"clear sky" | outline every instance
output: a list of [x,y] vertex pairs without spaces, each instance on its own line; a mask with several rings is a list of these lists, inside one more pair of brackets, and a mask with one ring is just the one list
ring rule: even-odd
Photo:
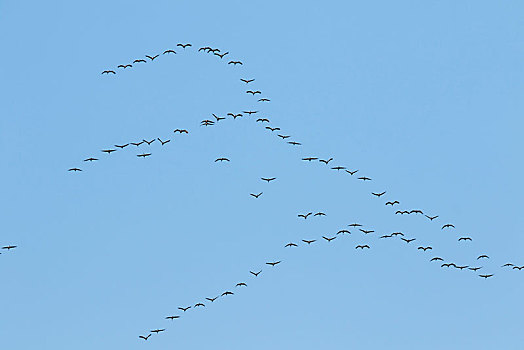
[[[0,349],[9,349],[433,349],[522,349],[524,271],[500,266],[508,262],[524,266],[523,164],[524,4],[520,1],[203,1],[0,1],[0,147],[1,151],[0,246],[18,245],[0,255]],[[156,137],[171,142],[126,147],[108,155],[100,150]],[[201,120],[251,110],[258,114],[222,120],[211,127],[200,126]],[[483,266],[479,271],[442,268],[435,255],[458,265]],[[440,216],[432,221],[420,214],[396,215],[394,211],[413,209]],[[379,239],[397,230],[417,240],[407,244],[398,237]],[[220,49],[225,58],[197,51],[204,46]],[[334,158],[328,165],[300,160],[307,157]],[[272,132],[255,119],[264,117],[281,130]],[[137,337],[156,329],[167,329],[145,341]],[[336,165],[359,171],[353,175],[330,169]],[[200,302],[207,306],[186,311],[176,309]],[[347,225],[355,222],[374,233],[366,234]],[[327,215],[299,218],[297,214],[322,211]],[[212,303],[205,300],[229,291],[235,292]],[[117,66],[146,58],[125,71]],[[384,204],[391,199],[401,202],[393,208]],[[173,134],[175,128],[188,129],[188,134]],[[371,249],[355,250],[357,244],[368,244]],[[242,60],[243,65],[227,65],[230,60]],[[260,95],[245,94],[249,89],[262,91]],[[417,246],[433,246],[433,250],[420,251]],[[100,159],[91,163],[82,161],[90,156]],[[309,247],[300,240],[317,239]],[[175,46],[179,43],[192,43],[185,49]],[[264,263],[282,260],[274,268]],[[259,178],[276,177],[270,184]],[[100,74],[109,68],[118,74]],[[329,243],[320,237],[338,237]],[[459,236],[474,239],[458,243]],[[263,271],[257,278],[248,271]],[[226,156],[231,162],[213,161]],[[246,85],[240,79],[257,79]],[[347,228],[352,234],[335,234]],[[495,274],[486,280],[477,275]],[[170,48],[177,53],[161,55]],[[160,54],[154,61],[144,57]],[[379,198],[370,193],[387,192]],[[283,247],[293,241],[298,247]]]

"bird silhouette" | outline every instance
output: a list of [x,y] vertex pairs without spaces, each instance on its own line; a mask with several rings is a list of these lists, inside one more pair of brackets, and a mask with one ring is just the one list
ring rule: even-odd
[[218,296],[214,298],[204,298],[207,300],[211,302],[214,302],[218,297]]
[[102,152],[109,154],[117,150],[113,149],[105,149],[107,150],[102,150]]
[[137,157],[141,157],[143,158],[147,157],[151,155],[151,153],[145,153],[141,154],[138,154]]
[[137,59],[132,62],[134,63],[146,63],[147,61],[143,59]]
[[443,225],[441,229],[449,228],[450,227],[454,228],[456,227],[452,224],[447,224]]
[[353,227],[358,227],[363,226],[361,224],[357,223],[351,223],[353,224],[349,224],[348,226]]
[[116,72],[112,70],[105,70],[100,74],[111,74],[109,73],[113,74],[116,74]]
[[367,249],[371,248],[367,245],[358,245],[354,248],[356,249],[361,248],[359,249],[369,248]]
[[162,146],[170,142],[171,140],[169,139],[165,141],[163,141],[159,138],[157,138],[161,144]]
[[414,238],[412,239],[400,238],[407,243],[409,243],[417,239]]
[[316,242],[316,240],[302,240],[303,242],[308,244],[309,245],[312,243]]
[[322,159],[319,159],[319,162],[322,162],[326,164],[327,165],[331,160],[332,162],[333,158],[330,158],[326,160]]
[[278,127],[273,127],[275,128],[268,126],[265,127],[265,128],[272,131],[273,132],[277,130],[282,130]]
[[228,158],[222,157],[221,158],[217,158],[215,161],[215,162],[219,161],[221,162],[225,161],[229,162],[230,160]]
[[244,64],[240,61],[229,61],[228,64],[238,65],[237,64],[243,65]]
[[255,79],[240,79],[241,81],[247,84],[251,82],[255,81]]
[[259,118],[255,121],[258,122],[265,122],[269,123],[270,121],[266,118]]
[[417,249],[425,251],[427,250],[431,250],[432,248],[431,246],[423,247],[424,246],[419,246]]
[[259,101],[257,102],[268,102],[271,100],[266,98],[262,98],[257,100]]
[[8,250],[8,251],[17,247],[16,245],[9,245],[7,246],[3,246],[2,249]]
[[372,192],[372,195],[379,197],[380,197],[386,193],[386,191],[384,191],[380,193],[376,193]]
[[225,291],[225,292],[221,294],[221,296],[234,295],[234,293],[230,291]]
[[308,216],[313,214],[314,213],[310,212],[306,214],[298,214],[298,217],[303,217],[301,218],[307,219]]
[[173,50],[170,49],[165,51],[164,50],[163,54],[169,54],[170,53],[175,54],[177,53]]
[[127,144],[119,145],[113,145],[116,147],[122,149],[128,146],[129,144],[128,142]]
[[250,273],[257,277],[258,277],[258,275],[263,271],[261,270],[257,272],[254,272],[250,271]]
[[430,260],[431,261],[443,261],[443,259],[439,257],[435,257]]
[[286,139],[292,136],[288,135],[285,135],[277,134],[277,136],[283,139]]
[[234,117],[232,118],[235,119],[238,117],[240,117],[244,116],[240,113],[237,114],[229,113],[226,115]]
[[373,179],[363,176],[365,177],[359,177],[358,179],[365,181],[369,181]]
[[483,258],[488,258],[490,257],[484,254],[479,256],[478,255],[477,260]]
[[214,114],[212,114],[213,116],[216,120],[218,122],[221,120],[227,119],[224,117],[219,117]]
[[68,171],[72,171],[76,172],[79,171],[83,171],[81,169],[77,168],[69,168]]
[[298,247],[298,245],[294,243],[291,242],[287,244],[286,243],[285,247]]
[[493,276],[494,274],[481,274],[478,276],[486,279]]
[[416,214],[422,214],[424,213],[420,210],[416,209],[415,210],[411,210],[410,209],[409,214],[415,213]]
[[263,180],[268,182],[269,184],[269,182],[274,180],[277,178],[275,177],[271,178],[260,178]]
[[318,212],[313,215],[315,216],[326,216],[326,214],[322,212]]
[[125,69],[129,67],[133,67],[132,66],[131,64],[127,64],[125,65],[118,65],[117,68],[121,68]]
[[405,214],[409,214],[409,211],[399,211],[401,210],[397,211],[396,210],[395,214],[403,214],[401,215]]
[[255,194],[250,193],[250,195],[256,198],[257,198],[261,195],[262,195],[263,192],[259,192],[261,193]]
[[470,267],[467,269],[474,271],[476,271],[482,268],[483,267]]
[[351,232],[347,230],[343,229],[344,230],[340,230],[336,233],[339,234],[343,233],[350,234],[351,234]]
[[353,175],[358,172],[358,169],[354,171],[346,170],[345,171],[351,175]]
[[254,95],[257,94],[261,94],[261,91],[257,90],[256,91],[248,90],[247,89],[246,93]]
[[372,230],[370,230],[358,229],[365,234],[373,233],[376,231]]
[[288,141],[288,144],[295,145],[301,145],[301,143],[293,141]]
[[438,216],[432,216],[424,215],[429,219],[431,220],[429,221],[432,221],[440,216],[436,215]]
[[266,262],[267,265],[270,265],[274,267],[276,265],[280,263],[281,263],[281,261],[277,261],[275,262]]
[[191,308],[191,306],[187,306],[189,307],[178,307],[178,309],[184,311],[185,312]]
[[143,142],[148,143],[146,144],[150,145],[157,139],[153,139],[150,141],[148,141],[144,139]]
[[137,146],[137,147],[144,143],[144,141],[140,141],[142,142],[135,143],[131,142],[131,144]]
[[396,204],[400,204],[399,201],[396,200],[392,202],[390,201],[386,202],[385,205],[389,205],[394,206]]
[[189,43],[183,44],[182,43],[178,43],[177,46],[182,47],[184,49],[187,47],[193,46]]
[[336,238],[338,237],[335,236],[330,238],[328,237],[322,236],[322,238],[329,242],[330,242]]
[[148,336],[143,336],[141,335],[138,337],[144,340],[147,341],[148,339],[151,335],[150,333]]
[[175,128],[174,133],[178,133],[177,132],[182,134],[183,133],[189,134],[187,133],[189,132],[185,129],[176,129]]
[[194,308],[195,306],[195,308],[198,307],[205,307],[205,304],[201,303],[196,303],[198,304],[195,304]]
[[222,58],[230,53],[228,52],[227,52],[220,54],[216,52],[213,54],[221,58],[222,59],[224,59]]
[[168,316],[164,318],[167,319],[172,320],[180,318],[180,316],[176,315],[172,316]]
[[86,161],[91,161],[89,162],[93,161],[97,161],[99,159],[91,157],[83,160]]
[[159,56],[158,54],[154,56],[145,55],[145,57],[149,58],[150,60],[151,58],[151,62],[152,61]]
[[165,331],[165,329],[154,329],[156,330],[151,330],[152,333],[156,333],[157,334],[161,332]]
[[319,158],[315,157],[308,157],[306,158],[302,158],[303,161],[309,161],[309,162],[313,160],[317,160]]
[[468,237],[461,237],[457,240],[460,241],[472,241],[472,238]]
[[333,167],[330,169],[339,171],[341,170],[343,170],[346,168],[342,166],[335,166],[337,167]]
[[384,235],[378,238],[381,238],[379,239],[389,238],[393,237],[393,235]]
[[241,283],[237,283],[236,286],[237,287],[243,286],[247,287],[247,284],[243,282],[239,282]]
[[390,235],[395,236],[399,236],[397,235],[403,236],[405,235],[401,232],[394,232]]

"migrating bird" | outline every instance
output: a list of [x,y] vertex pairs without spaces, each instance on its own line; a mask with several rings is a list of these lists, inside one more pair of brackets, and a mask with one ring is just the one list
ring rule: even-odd
[[229,113],[226,115],[231,116],[235,119],[238,117],[241,117],[244,116],[240,113],[237,114]]
[[477,260],[483,258],[489,258],[489,256],[488,256],[484,254],[485,255],[481,255],[477,257]]
[[394,232],[390,235],[394,236],[401,235],[399,236],[403,236],[405,235],[401,232]]
[[444,260],[440,257],[435,257],[430,260],[431,261],[442,261]]
[[396,204],[400,204],[399,201],[396,200],[392,202],[390,201],[386,202],[385,205],[389,205],[394,206]]
[[159,138],[157,138],[163,147],[164,144],[165,146],[165,144],[170,142],[171,140],[169,139],[165,141],[163,141]]
[[470,267],[467,269],[474,271],[476,271],[482,268],[483,267]]
[[359,229],[360,231],[366,234],[373,233],[376,231],[372,230],[367,230]]
[[407,243],[409,243],[417,239],[415,238],[412,239],[400,238]]
[[110,74],[108,73],[116,74],[116,72],[112,70],[105,70],[100,74]]
[[493,276],[495,274],[485,274],[484,275],[480,275],[478,276],[486,279]]
[[304,242],[308,244],[309,246],[312,242],[313,243],[317,240],[301,240]]
[[257,198],[261,195],[262,195],[263,192],[258,193],[260,194],[254,194],[250,193],[250,195],[256,198]]
[[151,155],[151,153],[145,153],[141,154],[138,154],[137,157],[141,157],[143,158],[147,157]]
[[245,113],[249,115],[258,113],[258,111],[243,111],[243,113]]
[[85,161],[96,161],[99,159],[91,157],[89,158],[83,160]]
[[342,166],[337,166],[335,167],[330,168],[333,170],[338,170],[336,171],[343,170],[346,168]]
[[319,158],[315,157],[308,157],[306,158],[302,158],[303,161],[309,161],[316,160]]
[[228,158],[222,157],[221,158],[217,158],[215,161],[215,162],[220,161],[220,162],[227,161],[229,162],[230,160]]
[[143,59],[137,59],[132,62],[134,63],[140,63],[141,62],[146,63],[147,61]]
[[326,165],[331,161],[334,159],[332,158],[327,159],[329,160],[319,159],[319,162],[322,162],[326,164]]
[[129,144],[128,142],[127,144],[121,145],[113,145],[116,147],[122,149],[128,146]]
[[274,180],[277,178],[275,177],[271,178],[260,178],[263,180],[268,182],[269,184],[269,182]]
[[258,275],[263,271],[261,270],[257,272],[248,271],[250,272],[250,273],[257,277],[258,277]]
[[145,55],[145,57],[146,57],[152,60],[152,61],[159,56],[158,54],[154,56]]
[[522,266],[518,267],[520,266],[513,266],[512,269],[518,269],[519,271],[523,269],[524,269],[524,265]]
[[234,293],[230,291],[227,291],[223,293],[222,292],[221,296],[234,295]]
[[192,307],[190,306],[186,307],[178,307],[178,309],[184,311],[185,312]]
[[318,212],[313,215],[315,216],[326,216],[326,214],[322,212]]
[[405,214],[409,214],[409,211],[396,211],[395,214],[403,214],[401,215]]
[[358,169],[354,171],[351,171],[346,169],[345,171],[351,175],[353,175],[358,172]]
[[462,270],[469,267],[470,266],[464,265],[466,266],[455,266],[455,268]]
[[131,64],[127,64],[125,65],[118,65],[117,68],[121,68],[125,69],[129,67],[133,67],[132,66]]
[[157,334],[161,332],[165,331],[165,329],[154,329],[156,330],[151,330],[152,333],[157,333]]
[[380,193],[376,193],[372,192],[372,195],[379,197],[380,197],[386,193],[386,191],[384,191]]
[[219,56],[222,60],[224,56],[229,54],[229,52],[224,52],[226,53],[220,54],[215,52],[214,55]]
[[369,181],[373,179],[363,176],[365,177],[359,177],[358,179],[365,181]]
[[445,263],[440,266],[442,267],[448,267],[448,268],[452,266],[455,267],[457,267],[456,264],[452,263]]
[[424,213],[420,210],[416,209],[415,210],[411,210],[410,209],[409,214],[415,213],[416,214],[422,214]]
[[212,114],[217,121],[218,122],[221,120],[227,119],[224,117],[219,117],[214,114]]
[[515,265],[511,263],[507,263],[503,265],[501,266],[503,267],[513,266]]
[[213,125],[214,123],[214,121],[208,120],[205,120],[201,121],[201,124],[207,126]]
[[247,84],[251,82],[255,81],[255,79],[240,79],[241,81],[246,83]]
[[178,133],[177,132],[182,134],[183,133],[189,134],[187,133],[189,132],[185,129],[176,129],[175,128],[174,133]]
[[218,296],[214,298],[204,298],[207,300],[211,302],[214,302],[218,297]]
[[281,263],[281,261],[277,261],[275,262],[266,262],[267,265],[270,265],[274,267],[276,265],[280,263]]
[[354,248],[356,249],[361,248],[359,249],[369,248],[367,249],[371,248],[367,245],[358,245]]
[[285,135],[277,134],[277,136],[283,139],[286,139],[292,136],[288,135]]
[[432,216],[424,215],[429,219],[431,220],[429,221],[432,221],[440,216],[436,215],[438,216]]
[[177,319],[181,317],[177,315],[175,316],[168,316],[164,318],[167,319],[172,320]]
[[137,147],[141,145],[143,142],[144,144],[144,141],[140,141],[142,142],[134,143],[133,142],[130,144],[137,146]]
[[105,149],[107,150],[102,150],[102,152],[110,154],[111,153],[117,150],[111,149]]
[[257,90],[256,91],[248,90],[245,92],[253,95],[257,94],[261,94],[261,91]]
[[461,237],[457,240],[460,241],[471,241],[473,240],[469,237]]
[[151,335],[150,333],[148,336],[144,336],[140,335],[139,338],[140,338],[147,341],[148,339]]
[[381,239],[386,238],[390,238],[394,236],[392,235],[384,235],[380,237]]
[[416,249],[427,251],[425,250],[431,250],[432,248],[431,246],[423,247],[424,246],[420,246]]
[[240,61],[229,61],[228,64],[238,65],[237,64],[243,65],[244,64]]
[[9,245],[7,246],[3,246],[2,249],[4,249],[8,250],[8,251],[17,247],[18,246]]
[[152,141],[143,140],[143,142],[148,143],[146,144],[151,145],[151,143],[152,143],[156,140],[154,139],[150,140]]
[[69,169],[68,170],[68,171],[72,171],[76,172],[79,171],[83,171],[81,169],[77,168],[71,168]]
[[456,227],[452,224],[447,224],[443,225],[441,229],[444,229],[450,227],[454,228]]
[[357,223],[351,223],[353,224],[349,224],[348,226],[353,227],[358,227],[363,226],[361,224]]
[[258,122],[265,122],[269,123],[270,121],[266,118],[259,118],[255,121]]
[[239,282],[241,283],[237,283],[236,286],[236,287],[243,286],[247,287],[247,284],[243,282]]
[[322,238],[329,242],[330,242],[336,238],[338,237],[335,236],[330,238],[323,236],[322,237]]
[[308,216],[314,213],[310,212],[306,214],[298,214],[298,217],[303,217],[301,218],[307,219]]
[[289,141],[288,144],[295,145],[301,145],[301,143],[293,141]]
[[202,303],[198,303],[197,304],[196,303],[194,307],[196,308],[197,307],[204,307],[206,306]]
[[178,43],[177,46],[179,46],[183,48],[184,49],[187,47],[193,46],[189,43],[183,44],[182,43]]
[[286,243],[285,247],[297,247],[298,245],[294,243],[291,242],[287,244]]
[[265,128],[272,131],[273,132],[277,130],[282,130],[278,127],[275,127],[273,128],[269,126],[266,126]]
[[164,54],[168,54],[169,53],[176,54],[176,52],[175,51],[170,49],[171,50],[167,50],[162,53]]
[[268,102],[271,100],[266,98],[262,98],[257,101],[259,102]]

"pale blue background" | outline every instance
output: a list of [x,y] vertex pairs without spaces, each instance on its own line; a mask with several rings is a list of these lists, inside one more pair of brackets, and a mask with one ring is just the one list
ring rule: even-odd
[[[500,269],[506,261],[524,265],[523,164],[523,1],[303,1],[297,2],[265,1],[1,1],[0,6],[0,136],[1,160],[0,245],[17,244],[17,249],[0,254],[0,349],[459,349],[522,349],[524,272]],[[291,147],[249,118],[222,121],[217,127],[199,127],[199,120],[253,108],[304,146]],[[361,232],[307,247],[283,249],[284,243],[332,234],[355,220],[377,232],[365,238]],[[475,264],[479,253],[491,255],[482,271],[496,274],[486,281],[470,271],[445,270],[428,261],[435,254],[461,264]],[[173,139],[165,147],[153,142],[149,159],[138,159],[135,147],[107,155],[99,151],[115,144],[157,137]],[[237,293],[175,321],[163,320],[179,306],[189,305],[230,289]],[[374,179],[366,184],[316,163],[307,164],[298,159],[307,156],[335,157],[331,165],[344,165]],[[172,48],[179,53],[111,76],[100,75],[100,71]],[[423,217],[395,216],[383,202],[397,198],[405,209],[419,208],[441,217],[432,223]],[[257,78],[253,86],[272,102],[258,105],[238,78]],[[400,230],[417,239],[410,247],[400,240],[377,240],[378,235]],[[194,50],[207,44],[231,52],[223,60]],[[297,213],[323,210],[327,217],[298,220]],[[146,343],[137,337],[155,328],[169,328]],[[421,253],[414,244],[432,244],[434,252]],[[243,67],[225,65],[228,58],[243,60]],[[457,244],[460,234],[473,237],[473,243]],[[357,243],[370,243],[370,251],[354,251]],[[189,128],[190,135],[173,135],[174,128]],[[284,261],[274,269],[263,264],[271,259]],[[456,231],[439,229],[445,222],[455,223]],[[180,42],[194,43],[186,52],[175,46]],[[97,164],[81,162],[90,155],[101,159]],[[262,176],[279,178],[270,185],[258,179]],[[212,162],[220,156],[230,157],[230,164]],[[249,283],[243,291],[233,287],[239,280]],[[79,174],[65,171],[75,165],[85,170]],[[264,269],[256,280],[247,271]],[[381,200],[369,193],[389,191]],[[265,192],[257,201],[248,194]]]

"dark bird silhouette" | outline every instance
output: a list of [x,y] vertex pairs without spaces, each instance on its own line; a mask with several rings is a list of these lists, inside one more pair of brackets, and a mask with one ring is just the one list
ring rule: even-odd
[[338,170],[336,171],[343,170],[346,168],[342,166],[337,166],[335,167],[330,168],[333,170]]
[[359,177],[358,179],[365,181],[369,181],[373,179],[363,176],[365,177]]
[[194,307],[196,308],[197,307],[204,307],[206,306],[202,303],[198,303],[197,304],[196,303]]
[[185,312],[192,307],[190,306],[186,307],[178,307],[178,309],[184,311]]
[[143,142],[144,144],[144,141],[140,141],[142,142],[134,143],[133,142],[130,144],[137,146],[137,147],[141,145]]
[[102,152],[110,154],[111,153],[117,150],[113,149],[105,149],[107,150],[102,150]]
[[144,336],[140,335],[139,338],[140,338],[147,341],[148,339],[151,335],[150,333],[148,336]]
[[229,52],[224,52],[226,53],[220,54],[215,52],[214,55],[215,55],[221,58],[222,60],[224,56],[229,54]]
[[247,284],[243,282],[239,282],[241,283],[237,283],[236,286],[237,287],[243,286],[247,287]]
[[417,239],[414,238],[412,239],[400,238],[407,243],[409,243]]
[[209,126],[214,124],[214,121],[208,120],[205,120],[201,121],[201,124],[205,126]]
[[260,178],[263,180],[268,182],[269,184],[269,182],[274,180],[277,178],[275,177],[271,178]]
[[170,49],[171,50],[167,50],[162,53],[165,54],[170,54],[168,53],[176,54],[176,52],[175,51]]
[[259,118],[255,121],[258,122],[265,122],[269,123],[270,121],[266,118]]
[[159,56],[158,54],[154,56],[145,55],[145,57],[146,57],[152,60],[152,61]]
[[152,333],[156,333],[157,334],[161,332],[165,331],[165,329],[154,329],[156,330],[151,330]]
[[132,62],[134,63],[139,63],[143,62],[141,63],[146,63],[147,61],[143,59],[137,59]]
[[176,315],[172,316],[168,316],[164,318],[167,319],[172,320],[180,318],[180,316]]
[[215,161],[215,162],[219,161],[221,162],[225,161],[229,162],[230,160],[228,158],[222,157],[221,158],[217,158]]
[[322,236],[322,238],[329,242],[330,242],[336,238],[338,237],[335,236],[330,238],[328,237]]
[[386,193],[386,191],[384,191],[380,193],[376,193],[372,192],[372,195],[379,197],[380,197]]
[[401,232],[394,232],[390,235],[395,236],[399,236],[397,235],[403,236],[405,235]]
[[292,136],[288,135],[285,135],[277,134],[277,136],[283,139],[286,139]]
[[443,259],[439,257],[435,257],[430,260],[431,261],[443,261]]
[[261,91],[257,90],[256,91],[248,90],[245,92],[253,95],[257,94],[261,94]]
[[507,263],[503,265],[501,266],[503,267],[513,266],[515,265],[511,263]]
[[137,157],[141,157],[143,158],[147,157],[151,155],[151,153],[145,153],[137,155]]
[[363,226],[361,224],[357,223],[351,223],[353,224],[349,224],[348,226],[353,227],[358,227]]
[[217,121],[218,122],[221,120],[227,119],[224,117],[219,117],[214,114],[212,114],[213,116]]
[[354,248],[356,249],[361,248],[359,249],[369,248],[367,249],[371,248],[367,245],[358,245]]
[[369,230],[359,229],[360,231],[366,234],[372,233],[376,232],[373,230]]
[[163,147],[164,144],[165,146],[165,144],[170,142],[171,140],[169,139],[165,141],[163,141],[159,138],[157,138]]
[[261,195],[262,195],[263,192],[259,192],[261,193],[255,194],[250,193],[250,195],[256,198],[257,198]]
[[452,263],[445,263],[440,266],[442,267],[449,267],[447,268],[452,267],[457,267],[456,264]]
[[275,262],[266,262],[267,265],[270,265],[274,267],[276,265],[280,263],[281,263],[281,261],[277,261]]
[[257,101],[259,102],[268,102],[271,100],[266,98],[262,98]]
[[211,302],[214,302],[218,297],[218,296],[214,298],[204,298],[207,300]]
[[455,266],[455,268],[462,270],[469,267],[470,266],[464,265],[466,266]]
[[221,296],[234,295],[234,293],[230,291],[227,291],[223,293],[222,292]]
[[211,50],[211,48],[209,47],[202,47],[198,49],[199,52],[203,50],[206,51]]
[[116,147],[122,149],[128,146],[129,144],[128,142],[127,144],[121,145],[113,145]]
[[319,158],[315,157],[308,157],[306,158],[302,158],[303,161],[309,161],[316,160]]
[[469,237],[461,237],[457,240],[460,241],[471,241],[473,240]]
[[415,213],[416,214],[422,214],[424,213],[420,210],[416,209],[415,210],[411,210],[410,209],[409,214]]
[[385,238],[390,238],[394,236],[392,235],[384,235],[378,238],[382,239]]
[[351,232],[347,230],[343,229],[344,230],[340,230],[336,233],[339,234],[343,233],[347,234],[351,234]]
[[427,250],[431,250],[432,248],[431,246],[423,247],[424,246],[419,246],[417,249],[425,251]]
[[477,260],[483,258],[488,258],[490,257],[484,254],[479,256],[478,255]]
[[436,215],[438,216],[432,216],[424,215],[429,219],[431,220],[429,221],[432,221],[440,216]]
[[326,165],[331,161],[334,159],[332,158],[327,159],[329,160],[319,159],[319,162],[322,162],[326,164]]
[[401,210],[397,211],[396,210],[395,214],[403,214],[401,215],[405,214],[409,214],[409,211],[399,211]]
[[273,127],[275,128],[268,126],[265,127],[265,128],[272,131],[273,132],[277,130],[282,130],[278,127]]
[[68,171],[72,171],[76,172],[79,171],[83,171],[81,169],[77,168],[69,168]]
[[237,64],[243,65],[244,64],[240,61],[229,61],[228,64],[238,65]]
[[261,270],[257,272],[254,272],[250,271],[251,274],[257,277],[258,277],[258,275],[263,271]]
[[86,161],[91,161],[89,162],[93,161],[97,161],[99,159],[91,157],[83,160]]
[[152,143],[156,140],[154,139],[150,140],[152,141],[143,140],[143,142],[148,143],[146,144],[151,145],[151,143]]
[[456,227],[452,224],[447,224],[443,225],[441,229],[449,228],[450,227],[454,228]]
[[314,213],[310,212],[306,214],[298,214],[298,217],[303,217],[301,218],[307,219],[308,216],[313,214]]
[[3,246],[2,249],[8,250],[8,251],[17,247],[18,246],[13,245],[9,245],[7,246]]
[[294,243],[291,242],[287,244],[286,243],[285,247],[298,247],[298,245]]
[[243,111],[241,112],[245,113],[249,115],[258,113],[258,111]]
[[238,117],[241,117],[244,116],[240,113],[237,114],[229,113],[226,115],[231,116],[235,119]]
[[125,69],[129,67],[133,67],[132,66],[131,64],[127,64],[125,65],[118,65],[117,68],[121,68]]
[[476,271],[482,268],[483,267],[470,267],[467,269],[474,271]]
[[400,204],[399,201],[396,200],[392,202],[390,201],[386,202],[385,205],[389,205],[394,206],[396,204]]
[[316,240],[302,240],[303,242],[308,244],[309,245],[312,243],[316,242]]
[[289,141],[288,144],[295,145],[301,145],[301,143],[293,141]]
[[255,81],[255,79],[240,79],[241,81],[246,83],[247,84],[251,82]]
[[178,43],[177,46],[182,47],[184,50],[186,47],[190,47],[193,46],[189,43],[184,44],[180,43]]
[[358,169],[354,171],[346,170],[345,171],[351,175],[353,175],[358,172]]
[[326,216],[326,214],[322,212],[318,212],[313,215],[315,216]]
[[524,265],[522,266],[518,267],[520,266],[513,266],[512,269],[518,269],[519,271],[523,269],[524,269]]
[[116,72],[112,70],[105,70],[100,74],[107,74],[111,73],[112,74],[116,74]]
[[478,276],[486,279],[493,276],[494,274],[481,274]]
[[183,133],[189,134],[187,133],[189,132],[185,129],[176,129],[175,128],[174,133],[178,133],[177,132],[182,134]]

